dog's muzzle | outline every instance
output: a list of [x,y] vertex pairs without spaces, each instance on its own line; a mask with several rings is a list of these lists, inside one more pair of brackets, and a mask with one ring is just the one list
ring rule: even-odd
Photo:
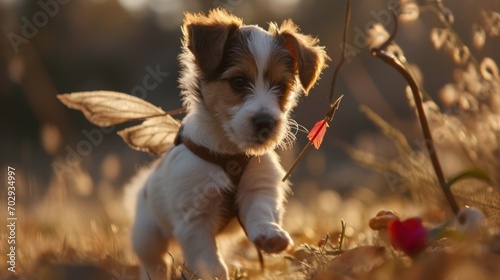
[[263,142],[269,139],[273,133],[274,130],[276,126],[276,120],[271,116],[267,114],[258,114],[260,115],[256,115],[252,120],[252,123],[254,128],[254,132],[259,142]]

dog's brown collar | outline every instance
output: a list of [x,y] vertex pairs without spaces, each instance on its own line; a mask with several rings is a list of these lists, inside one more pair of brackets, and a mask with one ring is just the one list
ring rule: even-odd
[[245,154],[227,154],[215,152],[203,146],[199,145],[195,143],[187,137],[182,135],[183,127],[182,125],[174,142],[175,146],[182,144],[187,148],[194,154],[204,160],[217,165],[221,167],[227,175],[233,184],[235,188],[238,187],[239,184],[244,171],[248,163],[253,157]]
[[252,157],[245,154],[226,154],[214,152],[203,146],[198,145],[186,137],[182,137],[182,143],[194,154],[202,159],[215,164],[221,167],[228,176],[235,187],[239,185],[242,175],[248,163],[252,158]]

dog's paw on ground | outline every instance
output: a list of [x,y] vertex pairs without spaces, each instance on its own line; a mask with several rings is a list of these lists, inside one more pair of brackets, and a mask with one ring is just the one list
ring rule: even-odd
[[256,238],[252,239],[255,245],[260,249],[267,253],[278,253],[293,245],[293,242],[288,233],[282,229],[279,225],[275,224],[265,224],[259,228],[258,234],[255,234]]

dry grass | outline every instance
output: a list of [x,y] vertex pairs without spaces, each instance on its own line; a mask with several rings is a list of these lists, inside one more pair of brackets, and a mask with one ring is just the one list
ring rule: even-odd
[[[129,231],[129,221],[123,218],[123,210],[120,196],[108,197],[103,195],[99,198],[90,198],[74,193],[76,187],[54,180],[45,197],[39,202],[32,205],[20,205],[16,207],[17,224],[16,233],[17,251],[16,276],[7,271],[7,263],[0,263],[0,279],[120,279],[118,275],[123,275],[125,279],[138,279],[138,269],[137,262],[132,253],[128,237]],[[367,230],[368,218],[382,206],[403,211],[408,211],[399,198],[381,199],[368,189],[360,189],[349,198],[343,198],[337,193],[331,190],[313,191],[309,189],[310,203],[306,204],[293,199],[290,201],[285,223],[297,245],[294,249],[281,256],[266,256],[266,272],[260,272],[257,255],[253,246],[246,240],[238,241],[236,248],[229,252],[228,264],[234,279],[304,279],[316,273],[319,268],[327,267],[329,262],[337,256],[329,251],[337,244],[336,238],[340,235],[340,221],[343,217],[347,223],[345,234],[344,248],[348,249],[377,242],[373,232]],[[189,273],[183,268],[182,259],[176,256],[173,274],[179,279],[189,279]],[[316,246],[330,232],[332,248],[320,249]],[[24,182],[18,181],[18,199],[26,194]],[[73,178],[74,182],[86,181],[83,173]],[[1,244],[5,247],[7,236],[3,234]],[[322,260],[320,263],[312,259],[313,254]],[[7,249],[2,247],[3,253]]]
[[[255,248],[246,240],[238,241],[227,259],[233,279],[425,279],[449,279],[453,275],[475,275],[458,279],[494,279],[500,272],[499,267],[494,265],[500,260],[500,239],[486,238],[459,242],[447,240],[434,245],[418,258],[412,260],[393,250],[382,236],[368,228],[368,221],[379,209],[391,209],[405,216],[419,215],[426,221],[442,220],[446,215],[444,211],[416,204],[397,195],[378,196],[368,189],[360,189],[344,197],[331,190],[316,191],[308,189],[310,199],[308,203],[292,199],[289,203],[288,212],[285,219],[285,226],[290,232],[296,244],[295,248],[279,256],[266,256],[266,272],[260,272]],[[17,277],[7,271],[6,263],[1,264],[1,279],[48,279],[52,280],[67,279],[130,279],[138,279],[138,266],[131,250],[128,238],[129,225],[119,214],[121,210],[109,206],[109,202],[119,202],[118,197],[108,201],[108,208],[99,200],[91,200],[70,194],[60,195],[69,192],[60,184],[54,184],[43,201],[31,207],[18,208],[17,248]],[[177,256],[171,274],[177,279],[190,279],[190,273],[183,268],[182,259]],[[338,250],[340,236],[343,235],[342,252]],[[342,235],[341,218],[346,221],[345,231]],[[436,225],[428,221],[427,226]],[[2,246],[6,243],[2,235]]]

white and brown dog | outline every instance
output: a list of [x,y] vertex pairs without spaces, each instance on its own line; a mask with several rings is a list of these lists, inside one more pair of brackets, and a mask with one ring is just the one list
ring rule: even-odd
[[216,245],[215,236],[223,230],[232,218],[238,218],[248,237],[258,248],[268,253],[279,253],[292,244],[291,236],[280,226],[288,184],[281,181],[285,174],[274,148],[288,144],[294,139],[290,126],[294,123],[289,118],[290,110],[294,108],[300,95],[309,91],[316,82],[328,58],[324,50],[313,37],[301,34],[291,20],[284,21],[281,26],[271,23],[267,31],[257,26],[243,25],[242,20],[220,9],[215,9],[207,15],[186,13],[183,25],[183,51],[179,58],[182,68],[180,83],[183,98],[187,111],[176,146],[167,152],[152,171],[139,193],[132,235],[133,248],[142,263],[144,279],[161,279],[167,277],[160,272],[165,265],[163,259],[169,239],[178,239],[188,268],[205,279],[213,278],[228,279],[228,272]]

